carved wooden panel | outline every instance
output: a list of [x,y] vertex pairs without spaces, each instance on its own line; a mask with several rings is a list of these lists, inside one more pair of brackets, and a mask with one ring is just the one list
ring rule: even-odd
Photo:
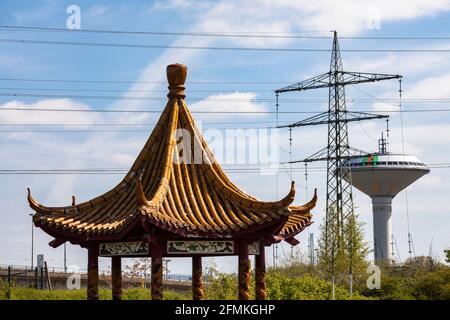
[[252,255],[259,255],[260,253],[260,247],[259,242],[256,242],[249,244],[249,254]]
[[167,241],[167,253],[172,254],[234,254],[234,241]]
[[148,254],[149,250],[148,248],[148,244],[144,242],[119,242],[115,243],[101,243],[99,249],[99,256],[127,256],[144,255]]

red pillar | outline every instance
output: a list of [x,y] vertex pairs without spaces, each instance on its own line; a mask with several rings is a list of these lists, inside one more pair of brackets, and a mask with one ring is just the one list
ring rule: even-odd
[[259,249],[260,251],[258,255],[255,255],[255,294],[256,300],[265,300],[267,297],[266,289],[265,274],[266,273],[265,268],[265,247],[262,242],[259,245]]
[[162,279],[163,275],[162,254],[162,249],[161,244],[162,243],[158,242],[152,245],[151,250],[151,294],[152,300],[162,300]]
[[117,256],[118,257],[114,256],[111,261],[111,265],[112,287],[112,299],[115,300],[122,300],[122,276],[121,261],[121,257]]
[[250,263],[249,256],[248,241],[244,239],[239,239],[238,258],[238,296],[239,300],[249,300],[250,296],[249,294],[250,272]]
[[91,244],[88,248],[88,267],[87,265],[88,273],[87,296],[87,300],[99,300],[98,285],[98,244]]
[[203,286],[202,275],[202,257],[199,255],[194,255],[192,258],[192,286],[193,300],[203,300],[204,298]]

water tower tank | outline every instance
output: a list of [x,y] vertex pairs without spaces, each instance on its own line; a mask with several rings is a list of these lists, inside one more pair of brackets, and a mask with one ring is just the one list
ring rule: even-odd
[[390,246],[391,238],[391,224],[392,200],[398,193],[430,171],[428,167],[420,161],[417,157],[409,155],[395,154],[388,153],[382,148],[380,152],[365,156],[351,158],[346,162],[351,171],[351,184],[358,189],[372,198],[374,245],[374,257],[376,262],[390,263],[392,251]]

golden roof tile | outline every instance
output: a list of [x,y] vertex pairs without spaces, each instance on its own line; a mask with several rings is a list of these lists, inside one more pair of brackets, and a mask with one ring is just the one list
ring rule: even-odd
[[[231,182],[215,159],[193,119],[185,103],[184,84],[187,74],[187,67],[176,64],[166,67],[169,84],[168,102],[149,138],[129,171],[120,183],[111,190],[89,201],[76,204],[74,198],[71,206],[59,207],[46,207],[35,201],[28,188],[28,200],[30,207],[37,211],[33,218],[36,226],[44,227],[47,232],[51,229],[58,229],[84,237],[91,235],[101,235],[105,236],[122,233],[129,226],[140,221],[143,216],[159,227],[173,232],[183,228],[183,234],[189,236],[229,236],[236,232],[242,233],[256,227],[261,228],[279,221],[285,221],[278,235],[273,235],[286,239],[291,238],[312,222],[310,213],[317,201],[316,193],[311,201],[302,206],[291,206],[295,195],[295,186],[292,182],[289,193],[282,200],[271,202],[261,201],[243,191]],[[189,163],[180,160],[181,153],[185,151],[176,140],[177,129],[183,129],[190,133],[192,146],[201,146],[202,162],[196,164],[192,154]]]

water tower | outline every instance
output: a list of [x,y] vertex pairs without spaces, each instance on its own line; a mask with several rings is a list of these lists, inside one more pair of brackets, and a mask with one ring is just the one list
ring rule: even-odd
[[390,245],[391,237],[391,227],[392,199],[401,191],[424,175],[430,172],[429,168],[414,156],[399,154],[393,154],[386,151],[386,139],[379,139],[379,149],[378,153],[355,157],[350,158],[347,163],[351,171],[351,183],[355,187],[372,198],[374,245],[374,257],[376,262],[390,263],[392,253]]

